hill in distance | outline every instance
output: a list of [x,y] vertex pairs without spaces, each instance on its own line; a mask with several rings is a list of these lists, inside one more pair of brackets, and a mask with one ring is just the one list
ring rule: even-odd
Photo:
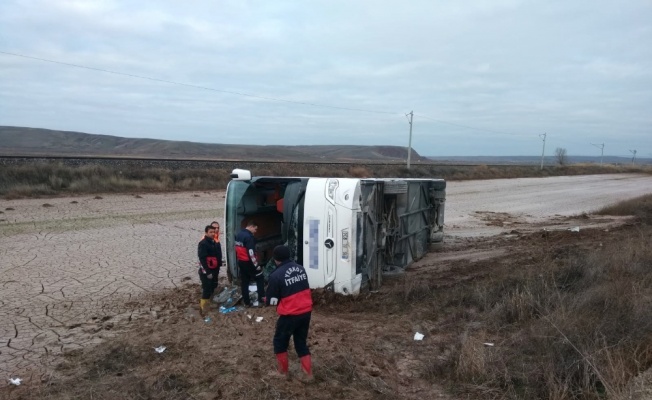
[[[0,156],[32,156],[53,157],[57,156],[154,158],[175,159],[281,161],[327,162],[332,161],[354,161],[401,162],[407,158],[407,151],[406,147],[392,146],[324,145],[306,146],[277,146],[215,144],[152,139],[140,139],[66,131],[22,127],[0,126]],[[415,161],[428,161],[426,157],[422,157],[413,149],[411,159]]]

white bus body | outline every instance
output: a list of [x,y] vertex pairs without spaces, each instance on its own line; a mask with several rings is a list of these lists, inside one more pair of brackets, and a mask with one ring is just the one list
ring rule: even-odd
[[429,244],[443,241],[445,181],[440,179],[369,178],[362,179],[346,178],[254,177],[247,170],[234,170],[226,195],[225,221],[226,253],[230,279],[238,279],[238,273],[233,244],[235,234],[253,219],[258,225],[256,253],[268,272],[273,270],[272,249],[279,244],[287,244],[294,259],[305,267],[311,288],[329,288],[341,294],[358,294],[362,287],[378,288],[381,284],[383,273],[405,268],[428,251]]

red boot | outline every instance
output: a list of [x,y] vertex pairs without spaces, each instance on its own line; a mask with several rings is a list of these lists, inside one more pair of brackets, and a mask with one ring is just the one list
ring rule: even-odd
[[312,374],[311,359],[311,355],[306,355],[302,357],[300,357],[301,367],[302,370],[304,374],[302,381],[306,383],[314,382],[314,378]]
[[283,375],[286,376],[288,375],[289,369],[288,352],[283,352],[285,353],[280,353],[276,354],[276,356],[278,367],[278,372]]

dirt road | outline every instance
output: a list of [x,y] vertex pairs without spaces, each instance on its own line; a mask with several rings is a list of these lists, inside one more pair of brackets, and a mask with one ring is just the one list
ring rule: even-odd
[[[214,219],[223,220],[223,192],[131,196],[125,195],[106,195],[101,198],[89,197],[0,201],[0,378],[0,385],[6,385],[6,377],[18,374],[29,380],[30,373],[52,364],[63,351],[89,346],[115,334],[141,318],[157,317],[165,309],[135,301],[140,295],[198,280],[196,274],[196,244],[201,236],[201,228]],[[490,235],[514,229],[527,229],[552,220],[556,217],[590,212],[611,203],[652,192],[652,177],[637,175],[586,176],[459,182],[449,182],[445,214],[449,240],[467,236]],[[590,218],[582,223],[593,223]]]
[[447,236],[469,236],[490,235],[543,222],[549,222],[560,216],[567,217],[596,211],[604,206],[652,192],[652,176],[623,174],[613,175],[567,176],[560,177],[507,179],[478,181],[448,182],[445,220]]

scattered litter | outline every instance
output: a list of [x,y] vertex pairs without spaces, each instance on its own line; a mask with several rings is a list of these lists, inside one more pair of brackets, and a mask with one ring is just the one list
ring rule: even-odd
[[263,321],[263,317],[261,316],[262,317],[257,317],[256,320],[256,322],[260,322]]
[[214,296],[212,300],[215,303],[230,305],[235,304],[239,300],[238,291],[236,287],[224,287],[222,291],[217,295]]
[[205,317],[203,321],[206,323],[209,323],[213,320],[208,316],[206,317]]
[[237,311],[239,309],[235,306],[229,307],[220,306],[219,310],[221,314],[226,314]]
[[416,332],[414,336],[414,340],[416,341],[420,341],[423,340],[423,339],[425,335],[422,334],[418,332]]
[[163,353],[166,349],[166,347],[164,346],[160,346],[153,349],[158,353]]
[[252,319],[252,315],[247,314],[247,317],[250,319]]
[[492,347],[494,346],[494,343],[483,343],[485,346]]
[[9,382],[12,384],[17,386],[21,384],[22,380],[21,378],[9,378]]
[[572,232],[580,232],[580,227],[578,226],[568,229]]

